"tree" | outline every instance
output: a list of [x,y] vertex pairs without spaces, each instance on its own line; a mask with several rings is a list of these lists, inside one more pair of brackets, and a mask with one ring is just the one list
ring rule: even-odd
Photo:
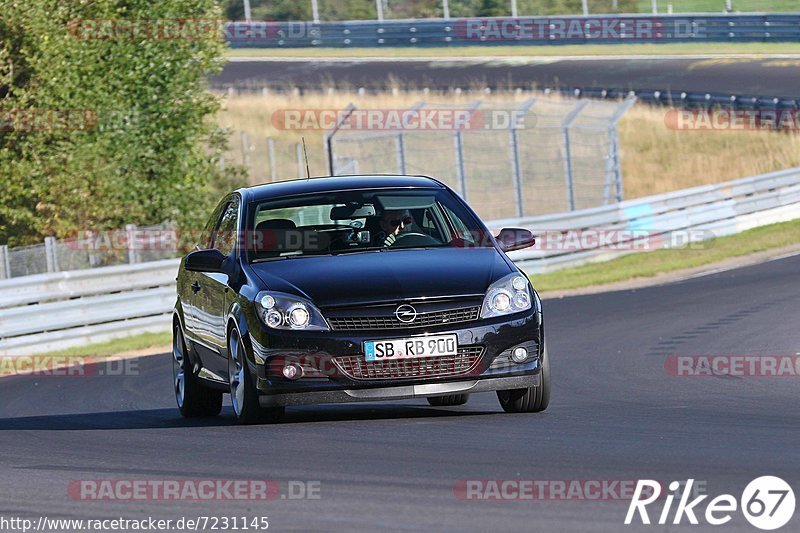
[[[206,90],[207,76],[217,70],[225,41],[220,39],[128,37],[123,34],[103,34],[101,20],[109,32],[126,28],[119,20],[219,19],[221,15],[214,0],[129,0],[125,2],[110,0],[63,2],[58,0],[0,0],[0,125],[0,172],[0,242],[14,245],[37,241],[44,235],[67,236],[79,230],[118,227],[126,223],[149,224],[171,221],[191,227],[205,219],[217,185],[235,180],[235,173],[222,175],[216,163],[224,145],[224,135],[213,123],[218,101]],[[26,116],[36,117],[42,127],[31,128],[19,120]],[[65,115],[75,123],[67,124],[52,121]]]
[[510,16],[510,2],[507,0],[483,0],[478,10],[477,16],[482,17],[495,17]]

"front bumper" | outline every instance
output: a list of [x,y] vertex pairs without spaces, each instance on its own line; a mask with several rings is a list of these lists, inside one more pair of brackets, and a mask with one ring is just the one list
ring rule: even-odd
[[487,378],[462,381],[423,384],[415,385],[397,385],[386,387],[288,393],[267,394],[261,395],[259,400],[262,407],[303,405],[323,403],[341,403],[422,398],[464,393],[471,393],[526,388],[540,385],[540,374],[538,374],[493,378]]
[[[271,330],[262,325],[250,330],[250,370],[256,378],[256,385],[261,394],[260,401],[263,406],[314,404],[418,398],[454,394],[514,389],[538,386],[543,342],[543,327],[540,311],[531,311],[509,316],[460,324],[439,326],[420,330],[394,330],[387,332],[328,331],[322,332],[287,332]],[[364,357],[363,342],[369,340],[392,339],[441,334],[457,334],[459,347],[481,347],[481,354],[469,371],[453,375],[418,375],[376,379],[357,379],[342,372],[333,359],[340,356],[353,356]],[[280,371],[287,360],[294,361],[299,360],[313,360],[317,368],[327,368],[334,371],[322,374],[311,372],[309,376],[294,380],[284,378]],[[513,363],[509,357],[511,349],[524,345],[530,354],[524,363]]]

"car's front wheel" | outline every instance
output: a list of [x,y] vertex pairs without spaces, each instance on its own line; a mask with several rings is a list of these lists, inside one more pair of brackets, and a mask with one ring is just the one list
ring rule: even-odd
[[469,393],[463,393],[461,394],[457,394],[427,398],[428,403],[432,406],[440,407],[447,406],[457,406],[466,404],[469,398]]
[[176,322],[173,329],[173,356],[172,360],[174,393],[181,415],[187,418],[191,417],[216,416],[221,412],[222,404],[222,392],[204,386],[198,377],[194,374],[191,362],[189,358],[181,326]]
[[511,413],[532,412],[540,412],[545,410],[549,405],[551,385],[549,357],[545,348],[542,360],[542,364],[540,378],[540,385],[528,388],[497,391],[497,395],[500,403],[505,412]]
[[248,367],[244,345],[238,331],[234,328],[230,332],[229,341],[228,374],[229,374],[231,401],[236,418],[240,422],[246,424],[273,422],[279,421],[286,408],[280,407],[262,408],[259,403],[259,395]]

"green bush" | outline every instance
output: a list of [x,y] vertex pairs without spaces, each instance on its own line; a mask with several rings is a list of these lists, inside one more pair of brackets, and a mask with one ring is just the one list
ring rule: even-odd
[[[126,223],[153,224],[171,220],[184,227],[195,227],[205,219],[219,187],[228,187],[238,179],[237,168],[222,175],[217,163],[226,138],[213,121],[219,103],[206,90],[208,74],[218,71],[225,42],[220,39],[81,38],[70,31],[78,20],[220,18],[222,14],[214,0],[70,0],[0,0],[0,242],[15,245],[38,241],[45,235],[66,236],[78,230],[119,227]],[[30,128],[12,120],[23,112],[46,118],[56,111],[83,118],[83,129]]]

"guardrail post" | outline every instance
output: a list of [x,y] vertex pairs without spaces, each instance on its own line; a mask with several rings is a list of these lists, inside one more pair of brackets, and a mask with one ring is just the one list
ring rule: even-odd
[[0,279],[10,279],[11,275],[8,245],[0,245]]
[[128,264],[136,264],[138,261],[136,246],[136,240],[135,236],[136,230],[136,225],[132,224],[125,225],[128,253]]
[[399,174],[404,175],[406,174],[406,162],[405,158],[404,137],[402,133],[398,133],[395,144],[397,165]]
[[59,268],[56,247],[57,242],[55,237],[46,237],[44,241],[47,270],[48,273],[58,272]]
[[459,129],[454,135],[455,160],[456,164],[456,173],[460,195],[465,201],[467,198],[466,177],[464,164],[463,145],[463,134]]
[[270,171],[270,176],[271,182],[275,182],[277,175],[275,153],[275,143],[273,137],[267,137],[268,155]]

